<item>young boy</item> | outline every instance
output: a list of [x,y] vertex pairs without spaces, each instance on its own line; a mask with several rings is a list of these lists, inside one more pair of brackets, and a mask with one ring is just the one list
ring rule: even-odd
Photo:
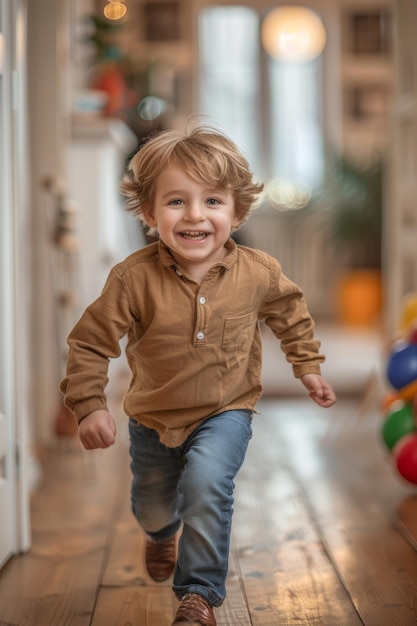
[[[313,335],[314,325],[300,289],[285,277],[278,262],[264,252],[236,245],[229,235],[245,221],[263,185],[254,182],[246,160],[231,141],[219,132],[201,126],[188,133],[166,131],[150,138],[131,160],[122,188],[127,197],[127,207],[159,236],[159,241],[136,252],[112,269],[100,297],[89,306],[69,336],[69,354],[66,378],[61,383],[66,405],[72,410],[79,425],[79,438],[86,449],[106,448],[115,442],[116,425],[107,408],[104,390],[107,383],[108,360],[120,354],[119,340],[127,334],[126,353],[132,376],[123,406],[129,418],[131,466],[133,475],[131,494],[133,512],[147,536],[146,563],[150,575],[156,582],[168,579],[173,572],[173,590],[181,602],[172,626],[189,625],[216,626],[213,609],[224,602],[232,514],[234,479],[242,464],[251,435],[252,416],[261,393],[261,339],[258,323],[262,319],[273,331],[294,371],[316,403],[328,408],[337,400],[331,386],[320,374],[320,363],[325,360]],[[182,529],[176,556],[176,535]]]

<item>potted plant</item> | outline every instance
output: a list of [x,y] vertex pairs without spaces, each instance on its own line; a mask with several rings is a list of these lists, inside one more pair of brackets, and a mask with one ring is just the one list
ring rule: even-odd
[[382,302],[382,287],[381,272],[382,250],[382,182],[383,170],[380,162],[367,166],[362,166],[345,157],[332,158],[326,183],[326,196],[329,203],[330,227],[330,244],[335,247],[337,258],[340,264],[340,280],[337,290],[337,307],[342,321],[352,325],[372,325],[378,320]]

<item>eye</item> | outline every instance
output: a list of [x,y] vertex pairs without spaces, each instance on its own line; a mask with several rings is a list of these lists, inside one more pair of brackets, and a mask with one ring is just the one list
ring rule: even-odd
[[170,200],[169,200],[168,204],[174,206],[181,206],[183,204],[183,200],[182,200],[179,198],[175,198]]
[[210,198],[208,199],[207,200],[207,204],[211,206],[216,206],[222,203],[221,202],[219,199],[215,198]]

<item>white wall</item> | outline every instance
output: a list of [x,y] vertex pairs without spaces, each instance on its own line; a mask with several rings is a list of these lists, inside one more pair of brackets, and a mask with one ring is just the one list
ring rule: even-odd
[[65,178],[65,161],[66,141],[64,96],[68,58],[66,58],[61,35],[69,25],[65,21],[65,0],[31,0],[28,4],[28,82],[30,149],[31,201],[32,275],[28,285],[32,292],[31,331],[33,354],[31,373],[33,401],[34,431],[38,440],[44,441],[50,439],[50,423],[58,402],[59,357],[56,338],[57,321],[56,316],[57,303],[53,290],[51,262],[53,251],[53,230],[56,211],[55,201],[45,187],[45,179],[56,180]]
[[[50,443],[54,435],[54,423],[61,406],[59,383],[65,372],[67,348],[65,339],[83,309],[100,292],[108,267],[132,251],[132,242],[125,243],[126,232],[135,228],[125,218],[117,188],[124,168],[124,157],[136,148],[136,137],[120,132],[122,146],[112,139],[114,132],[100,132],[105,120],[88,120],[84,125],[90,132],[83,138],[72,120],[73,88],[82,82],[81,68],[76,66],[77,57],[74,26],[80,15],[93,10],[91,1],[83,5],[69,0],[30,0],[28,10],[28,54],[30,138],[32,273],[29,283],[32,292],[31,321],[32,352],[31,375],[33,402],[33,432],[37,442]],[[74,212],[74,243],[82,247],[78,251],[59,246],[54,238],[59,211],[73,203]],[[133,244],[137,247],[143,244],[138,226],[138,235]],[[67,307],[61,303],[68,297],[72,302]],[[92,250],[96,251],[95,256],[88,253]]]

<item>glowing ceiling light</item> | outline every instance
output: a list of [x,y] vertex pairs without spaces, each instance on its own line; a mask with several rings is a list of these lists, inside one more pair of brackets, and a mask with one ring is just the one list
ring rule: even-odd
[[261,33],[261,39],[264,48],[269,55],[279,60],[294,62],[304,62],[312,60],[323,51],[326,41],[326,33],[322,21],[314,12],[306,8],[298,6],[284,6],[274,10],[268,14],[263,23]]
[[118,20],[125,16],[127,9],[125,5],[121,2],[110,1],[104,8],[104,14],[107,19],[114,20]]

